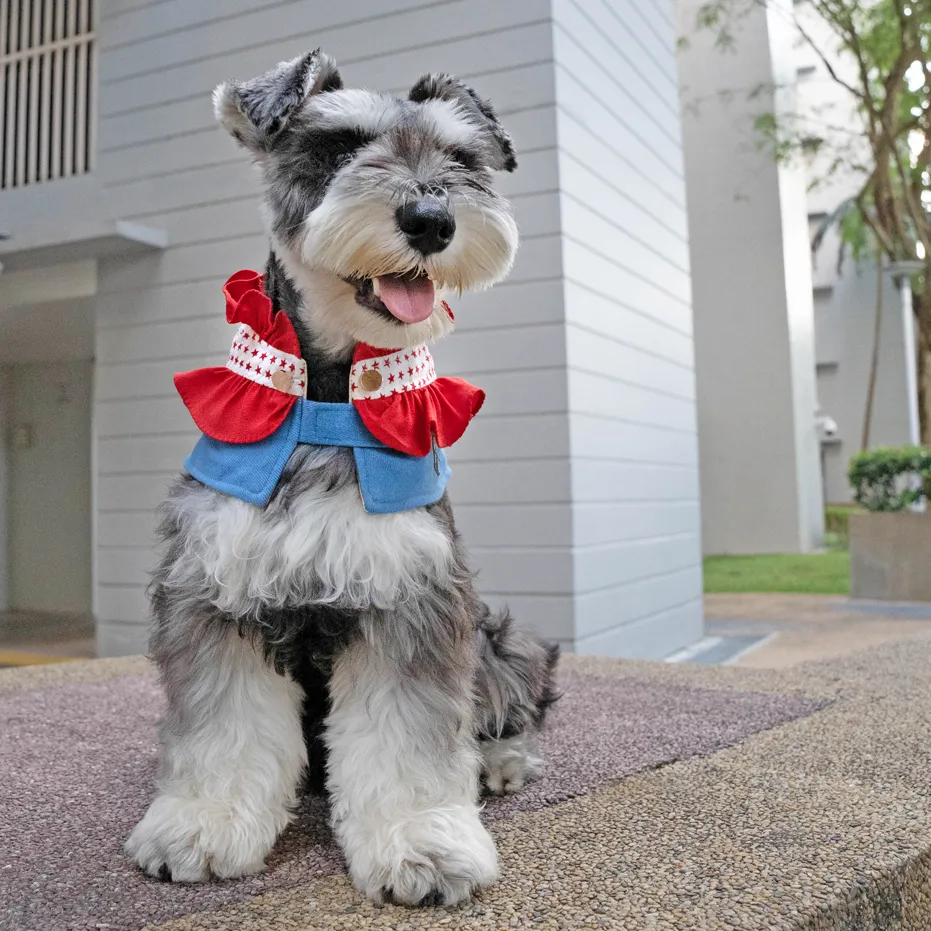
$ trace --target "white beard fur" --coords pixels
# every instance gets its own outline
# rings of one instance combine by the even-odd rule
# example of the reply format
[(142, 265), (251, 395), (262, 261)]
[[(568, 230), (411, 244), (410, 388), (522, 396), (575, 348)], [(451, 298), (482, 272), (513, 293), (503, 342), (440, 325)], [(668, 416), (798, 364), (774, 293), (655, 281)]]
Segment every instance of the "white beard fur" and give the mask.
[[(286, 517), (277, 509), (261, 508), (219, 492), (211, 493), (199, 486), (180, 504), (191, 523), (185, 539), (187, 557), (176, 561), (169, 582), (207, 589), (207, 597), (216, 608), (235, 617), (253, 616), (261, 607), (281, 607), (292, 604), (391, 609), (421, 594), (425, 578), (443, 584), (449, 577), (452, 554), (449, 540), (440, 524), (424, 508), (389, 514), (369, 514), (364, 511), (358, 486), (352, 482), (334, 490), (316, 482), (291, 500)], [(316, 450), (304, 469), (334, 456), (333, 449)]]

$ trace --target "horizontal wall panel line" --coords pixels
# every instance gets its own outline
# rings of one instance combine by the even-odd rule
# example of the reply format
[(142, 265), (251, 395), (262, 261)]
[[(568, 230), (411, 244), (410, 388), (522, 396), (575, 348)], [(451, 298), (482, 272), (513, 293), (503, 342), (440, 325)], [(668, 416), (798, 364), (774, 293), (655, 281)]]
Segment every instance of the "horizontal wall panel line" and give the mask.
[(619, 306), (675, 333), (691, 341), (693, 337), (691, 332), (680, 329), (662, 318), (656, 316), (642, 309), (618, 299), (616, 295), (592, 286), (588, 281), (581, 280), (567, 273), (565, 280), (570, 282), (574, 285), (607, 300), (611, 301)]
[[(187, 67), (239, 52), (253, 51), (263, 48), (273, 48), (293, 38), (293, 34), (287, 34), (260, 42), (232, 47), (225, 47), (220, 51), (205, 55), (189, 58), (174, 65), (129, 73), (101, 82), (102, 86), (119, 83), (125, 80), (142, 78), (151, 75), (160, 75), (179, 67)], [(362, 62), (391, 57), (436, 46), (435, 40), (392, 49), (378, 54), (345, 59), (338, 64), (342, 68), (348, 68)], [(548, 23), (548, 17), (535, 20), (529, 20), (503, 29), (497, 28), (477, 31), (455, 36), (455, 42), (501, 35), (508, 32)], [(324, 28), (322, 34), (340, 29), (346, 29), (356, 25), (394, 18), (402, 15), (406, 15), (408, 11), (399, 12), (391, 11), (386, 13), (376, 14), (335, 26)], [(419, 9), (426, 9), (450, 5), (461, 2), (461, 0), (442, 0)]]
[[(631, 126), (629, 122), (607, 105), (603, 99), (595, 97), (599, 104), (613, 119), (617, 125), (623, 129), (624, 133), (634, 139), (669, 171), (668, 172), (684, 185), (684, 174), (681, 166), (677, 167), (669, 162), (647, 141), (636, 131), (636, 127)], [(556, 65), (562, 72), (587, 94), (593, 96), (590, 88), (580, 81), (576, 75), (562, 63), (557, 61)]]
[(664, 0), (657, 0), (650, 6), (656, 10), (662, 20), (669, 26), (670, 34), (665, 36), (661, 35), (656, 29), (654, 24), (644, 13), (638, 2), (633, 2), (628, 4), (634, 9), (653, 34), (663, 45), (667, 45), (669, 39), (675, 30), (675, 24), (673, 19), (662, 11), (661, 6)]
[(700, 605), (702, 600), (700, 596), (662, 608), (654, 612), (636, 617), (625, 623), (613, 625), (593, 632), (588, 632), (576, 639), (576, 644), (580, 645), (586, 641), (605, 634), (615, 630), (621, 630), (625, 627), (642, 624), (642, 622), (654, 619), (689, 606)]
[(605, 421), (616, 423), (623, 423), (639, 427), (646, 427), (664, 432), (673, 433), (686, 436), (696, 436), (698, 432), (694, 429), (689, 429), (673, 427), (648, 421), (633, 420), (628, 418), (615, 417), (586, 410), (582, 411), (572, 409), (571, 413), (575, 416), (583, 416)]
[(693, 559), (686, 563), (672, 566), (664, 571), (640, 575), (620, 583), (612, 583), (591, 588), (576, 588), (574, 593), (579, 596), (589, 596), (626, 588), (646, 582), (653, 581), (674, 575), (678, 575), (686, 571), (698, 568), (697, 562)]
[[(538, 462), (572, 462), (608, 463), (623, 466), (633, 466), (658, 470), (678, 470), (693, 473), (697, 470), (697, 465), (610, 457), (600, 457), (589, 455), (575, 455), (570, 458), (568, 455), (534, 455), (530, 457), (510, 457), (490, 459), (461, 458), (453, 454), (450, 461), (455, 467), (477, 466), (487, 468), (492, 474), (498, 466), (525, 464), (529, 461)], [(148, 476), (155, 478), (170, 477), (178, 473), (181, 467), (179, 459), (178, 468), (167, 471), (163, 469), (154, 470), (130, 468), (124, 469), (99, 469), (97, 475), (111, 477)], [(190, 430), (176, 434), (177, 437), (190, 437), (194, 428)], [(171, 434), (160, 434), (159, 437), (169, 437)], [(565, 413), (565, 411), (553, 411), (552, 413)], [(479, 414), (483, 418), (487, 415)]]
[[(589, 50), (565, 24), (556, 20), (555, 25), (563, 35), (571, 41), (580, 52), (593, 62), (600, 72), (643, 113), (646, 119), (651, 123), (677, 148), (681, 145), (681, 141), (669, 133), (666, 123), (657, 119), (653, 111), (640, 100), (636, 94), (631, 94), (629, 88), (619, 81), (610, 70), (602, 66), (599, 56), (592, 56)], [(626, 64), (626, 68), (636, 74), (645, 84), (650, 85), (651, 80), (640, 71), (617, 44), (611, 39), (608, 33), (603, 30), (593, 21), (579, 4), (570, 0), (572, 4), (595, 31), (600, 33), (602, 37), (614, 50)], [(678, 114), (665, 98), (654, 91), (655, 98), (673, 121), (678, 121)]]
[(695, 400), (694, 395), (682, 395), (641, 383), (575, 364), (568, 364), (565, 370), (579, 372), (617, 384), (622, 385), (663, 397), (693, 405)]
[[(694, 365), (685, 363), (634, 343), (629, 342), (591, 326), (587, 324), (580, 323), (574, 320), (566, 320), (566, 326), (588, 333), (600, 339), (606, 340), (676, 367), (688, 372), (694, 372)], [(690, 334), (682, 334), (682, 335), (690, 338)]]
[[(676, 33), (676, 28), (671, 19), (659, 13), (664, 22), (669, 24), (669, 31), (666, 36), (657, 31), (655, 24), (645, 15), (638, 0), (627, 0), (627, 6), (635, 12), (661, 47), (672, 52), (669, 63), (663, 64), (651, 55), (663, 73), (670, 69), (675, 70), (676, 60), (674, 54), (674, 44), (670, 40), (674, 38)], [(611, 14), (620, 22), (627, 33), (636, 37), (639, 30), (630, 27), (630, 23), (624, 21), (610, 5), (606, 3)], [(638, 38), (638, 43), (650, 54), (649, 50)]]
[(601, 258), (655, 289), (673, 300), (686, 309), (691, 310), (689, 301), (677, 295), (658, 284), (650, 277), (628, 267), (611, 255), (600, 251), (572, 234), (563, 232), (564, 238), (574, 243), (582, 249)]
[[(160, 32), (149, 34), (139, 39), (130, 39), (101, 47), (109, 52), (160, 39), (173, 35), (227, 21), (233, 22), (238, 18), (245, 16), (252, 15), (255, 11), (251, 9), (244, 9), (231, 16), (225, 15), (212, 17)], [(420, 5), (405, 8), (404, 12), (414, 12), (432, 7), (445, 5), (446, 0), (433, 0)], [(261, 6), (261, 12), (267, 12), (283, 6), (293, 5), (294, 0), (276, 0), (278, 1)], [(346, 22), (336, 23), (327, 26), (326, 29), (345, 28), (357, 24), (360, 20), (351, 20)]]
[(670, 259), (667, 253), (632, 233), (628, 228), (618, 225), (612, 217), (594, 208), (589, 202), (569, 191), (561, 191), (563, 196), (579, 205), (583, 209), (596, 216), (654, 254), (676, 271), (680, 272), (684, 277), (689, 277), (690, 273), (689, 269), (677, 264)]
[[(651, 177), (637, 165), (618, 152), (614, 151), (614, 155), (632, 171), (638, 175), (649, 184), (652, 190), (661, 196), (685, 216), (686, 212), (686, 206), (683, 200), (677, 198), (655, 184), (655, 179)], [(580, 165), (645, 212), (649, 213), (644, 207), (620, 190), (607, 178), (599, 173), (587, 163), (582, 161), (564, 149), (560, 148), (561, 154), (571, 158)], [(596, 136), (595, 131), (581, 121), (577, 115), (563, 104), (557, 102), (556, 107), (557, 111), (567, 117), (592, 136)], [(655, 221), (676, 234), (678, 238), (685, 242), (686, 238), (650, 213), (649, 214)]]
[(572, 462), (612, 463), (617, 465), (634, 466), (655, 469), (671, 469), (684, 470), (694, 473), (697, 469), (697, 464), (674, 463), (606, 456), (601, 457), (592, 455), (576, 454), (571, 457)]
[[(638, 508), (643, 506), (656, 507), (679, 507), (683, 505), (697, 505), (700, 500), (697, 496), (685, 498), (644, 498), (640, 497), (629, 499), (614, 498), (600, 500), (576, 499), (572, 502), (577, 509), (591, 508), (614, 504), (621, 505), (625, 508)], [(538, 502), (543, 505), (550, 502)]]
[[(221, 319), (222, 310), (186, 315), (182, 318), (164, 320), (153, 323), (119, 322), (112, 322), (105, 325), (99, 325), (97, 330), (107, 332), (122, 331), (155, 325), (167, 325), (171, 322), (184, 322), (205, 321), (213, 319)], [(470, 326), (456, 332), (463, 334), (470, 334), (490, 333), (519, 328), (527, 324), (502, 323), (484, 325), (477, 327)], [(629, 347), (660, 359), (665, 358), (634, 346)], [(593, 334), (601, 338), (610, 339), (610, 337), (597, 331), (591, 330)], [(521, 283), (539, 283), (539, 279), (529, 279)], [(671, 360), (665, 360), (684, 368), (683, 363), (675, 363)], [(129, 364), (128, 363), (100, 363), (104, 365), (111, 364)], [(451, 336), (443, 339), (455, 338), (455, 333)], [(586, 329), (578, 325), (577, 329)], [(156, 360), (146, 359), (147, 362)], [(692, 368), (686, 367), (690, 372)], [(563, 325), (561, 320), (558, 325)]]
[[(242, 203), (255, 202), (257, 210), (262, 196), (254, 191), (249, 193), (227, 197), (223, 197), (166, 209), (156, 209), (139, 213), (133, 212), (126, 215), (127, 219), (138, 220), (156, 217), (161, 217), (167, 214), (174, 214), (200, 210), (210, 207)], [(538, 190), (526, 191), (508, 196), (508, 200), (512, 202), (518, 201), (524, 198), (536, 197), (548, 194), (557, 194), (561, 192), (558, 188), (546, 188)], [(545, 151), (543, 148), (536, 151)], [(218, 126), (216, 131), (221, 131)]]
[[(648, 75), (642, 72), (638, 66), (625, 51), (623, 47), (614, 42), (611, 36), (611, 32), (598, 23), (578, 0), (571, 0), (572, 4), (588, 22), (594, 30), (600, 33), (604, 39), (625, 62), (630, 69), (634, 72), (648, 85), (655, 81), (656, 71)], [(659, 72), (668, 82), (670, 87), (675, 91), (673, 99), (678, 100), (679, 96), (679, 89), (674, 79), (669, 76), (667, 67), (660, 65)], [(670, 104), (668, 98), (655, 91), (657, 98), (662, 101), (672, 117), (678, 123), (679, 115), (678, 110)], [(624, 38), (629, 40), (636, 30), (624, 29)], [(672, 139), (678, 148), (681, 144), (680, 140)], [(652, 63), (658, 63), (650, 56)], [(642, 48), (642, 43), (636, 42)]]
[(170, 1), (171, 0), (146, 0), (146, 2), (139, 2), (128, 8), (109, 13), (105, 12), (107, 9), (107, 4), (103, 4), (103, 8), (98, 15), (101, 21), (108, 21), (145, 9), (157, 6)]
[[(198, 128), (180, 131), (176, 133), (160, 133), (142, 140), (98, 148), (98, 153), (108, 153), (128, 150), (158, 143), (209, 133), (225, 133), (223, 129), (215, 120), (211, 119), (210, 123)], [(555, 105), (551, 100), (543, 103), (497, 111), (499, 118), (505, 118), (544, 109), (554, 109)], [(101, 122), (111, 119), (116, 119), (119, 115), (113, 115), (106, 117), (102, 117)], [(247, 198), (244, 196), (239, 198), (227, 198), (226, 201), (230, 201)], [(533, 150), (521, 150), (518, 155), (522, 154)], [(207, 202), (211, 204), (223, 202), (223, 200)], [(246, 154), (240, 152), (240, 159)], [(294, 2), (294, 0), (286, 0), (286, 2)], [(199, 93), (196, 97), (202, 97)]]
[[(566, 545), (562, 544), (486, 545), (469, 545), (469, 552), (500, 553), (514, 553), (539, 551), (550, 552), (570, 552), (582, 554), (593, 551), (617, 548), (636, 548), (642, 545), (698, 539), (698, 531), (685, 531), (678, 533), (632, 538), (619, 541)], [(455, 497), (452, 503), (455, 509)]]
[[(633, 420), (589, 411), (569, 410), (570, 415), (577, 416), (585, 416), (614, 423), (624, 423), (639, 427), (643, 427), (688, 436), (696, 436), (696, 430), (669, 426), (650, 421)], [(482, 421), (518, 418), (522, 419), (551, 417), (555, 414), (563, 414), (567, 412), (560, 410), (551, 411), (522, 411), (518, 413), (480, 413)], [(137, 434), (117, 433), (119, 434), (98, 434), (99, 438), (104, 439), (126, 438), (132, 435), (147, 435)], [(134, 400), (126, 402), (122, 402), (118, 399), (110, 399), (107, 403), (124, 403), (128, 405), (140, 403)], [(157, 436), (163, 436), (171, 434), (178, 435), (179, 431), (158, 432)], [(177, 395), (167, 395), (162, 400), (174, 400)], [(97, 400), (96, 405), (104, 403)]]
[[(698, 539), (698, 532), (684, 532), (680, 533), (627, 539), (605, 543), (577, 544), (559, 544), (491, 545), (469, 545), (469, 553), (510, 554), (541, 551), (545, 552), (576, 553), (583, 555), (590, 551), (618, 548), (628, 548), (633, 549), (650, 544)], [(453, 506), (455, 511), (456, 503), (453, 495)]]
[[(196, 439), (196, 435), (200, 432), (192, 423), (191, 427), (183, 430), (178, 430), (164, 431), (154, 435), (151, 431), (136, 433), (123, 433), (115, 435), (97, 434), (97, 440), (117, 440), (146, 439), (156, 436), (162, 439), (169, 438), (191, 438)], [(143, 509), (144, 512), (148, 513), (148, 509)]]
[[(122, 395), (118, 397), (102, 398), (96, 399), (95, 403), (100, 406), (117, 404), (122, 405), (152, 401), (164, 401), (178, 399), (179, 395), (173, 390), (153, 394), (141, 395)], [(541, 416), (547, 416), (555, 414), (567, 414), (567, 407), (553, 407), (555, 408), (534, 411), (532, 415)], [(503, 416), (515, 416), (511, 414), (496, 414), (485, 411), (480, 414), (483, 420), (494, 419)], [(505, 374), (516, 370), (509, 369), (505, 370), (487, 370), (482, 374), (489, 375)], [(519, 416), (530, 416), (530, 412), (521, 412)], [(469, 377), (467, 373), (457, 374), (457, 377)], [(133, 363), (120, 363), (130, 365)]]
[[(208, 275), (199, 277), (173, 279), (169, 282), (163, 282), (151, 285), (140, 285), (136, 287), (129, 287), (113, 289), (102, 289), (98, 291), (98, 297), (126, 294), (136, 294), (142, 291), (156, 291), (168, 287), (209, 282), (215, 282), (219, 279), (214, 275)], [(496, 289), (512, 286), (523, 285), (533, 282), (538, 283), (564, 280), (557, 276), (543, 276), (521, 279), (511, 279), (496, 285)], [(559, 233), (545, 233), (533, 236), (525, 236), (523, 241), (529, 241), (533, 239), (551, 239), (555, 241), (559, 239)], [(249, 234), (243, 237), (233, 237), (219, 241), (231, 242), (240, 238), (244, 239), (255, 238), (256, 234)], [(189, 249), (190, 245), (177, 248)], [(169, 246), (162, 254), (171, 250)]]
[[(611, 499), (588, 501), (580, 501), (567, 498), (535, 501), (509, 501), (504, 505), (499, 501), (463, 501), (458, 506), (459, 510), (469, 510), (477, 508), (498, 509), (505, 507), (509, 510), (519, 511), (532, 508), (569, 506), (574, 504), (576, 508), (593, 507), (602, 507), (606, 505), (619, 505), (625, 508), (636, 508), (646, 506), (653, 508), (676, 508), (688, 504), (698, 504), (698, 498), (686, 499), (647, 499), (643, 498), (629, 499)], [(128, 514), (153, 513), (153, 508), (127, 508), (99, 506), (96, 511), (100, 514)], [(170, 477), (173, 473), (166, 473), (165, 477)]]
[[(648, 87), (675, 124), (679, 122), (678, 102), (679, 98), (679, 89), (661, 67), (660, 72), (669, 82), (669, 86), (675, 92), (665, 97), (655, 86), (656, 72), (652, 70), (650, 74), (645, 74), (638, 63), (629, 55), (623, 46), (614, 41), (612, 30), (608, 29), (590, 15), (589, 5), (595, 7), (595, 3), (589, 0), (584, 5), (578, 0), (569, 0), (593, 31), (598, 33), (624, 63), (619, 72), (630, 70)], [(610, 71), (602, 67), (598, 56), (591, 55), (575, 36), (574, 32), (564, 25), (562, 30), (574, 39), (577, 46), (594, 61), (613, 84), (618, 87), (654, 122), (678, 149), (681, 145), (681, 141), (669, 135), (666, 129), (669, 119), (662, 125), (653, 118), (653, 112), (649, 107), (644, 105), (636, 94), (632, 95), (628, 89), (616, 79)], [(627, 29), (624, 35), (624, 40), (629, 42), (633, 30)]]
[[(111, 110), (99, 115), (99, 119), (104, 119), (140, 113), (146, 110), (208, 97), (213, 88), (204, 88), (196, 92), (178, 97), (164, 99), (148, 104), (117, 110)], [(545, 58), (531, 63), (510, 67), (498, 67), (484, 71), (471, 72), (463, 72), (458, 75), (462, 80), (471, 81), (498, 74), (514, 73), (552, 63), (552, 58)], [(499, 110), (499, 116), (504, 116), (511, 112), (520, 111)], [(365, 62), (366, 58), (353, 60), (357, 63)], [(343, 61), (340, 66), (348, 66), (352, 63)], [(553, 106), (555, 101), (548, 101), (546, 106)]]
[[(675, 28), (671, 26), (670, 37), (663, 38), (656, 32), (651, 23), (647, 23), (649, 29), (660, 42), (663, 47), (670, 51), (669, 60), (662, 62), (657, 59), (650, 48), (642, 40), (637, 29), (630, 28), (630, 24), (621, 18), (613, 5), (605, 0), (601, 0), (601, 5), (605, 7), (610, 15), (620, 24), (626, 36), (636, 42), (644, 52), (658, 68), (657, 73), (663, 76), (675, 90), (678, 96), (679, 90), (676, 78), (676, 62), (673, 45), (669, 42), (669, 38), (675, 34)], [(642, 13), (636, 1), (632, 3), (628, 2), (628, 6), (633, 8), (638, 15), (642, 17)]]
[[(127, 359), (97, 362), (98, 368), (133, 366), (173, 362), (186, 363), (212, 356), (220, 358), (227, 350), (220, 350), (213, 352), (204, 350), (189, 354), (175, 354), (158, 357), (147, 357), (140, 359)], [(478, 378), (484, 375), (513, 371), (513, 366), (506, 369), (463, 369), (460, 377), (469, 376)], [(528, 365), (518, 371), (565, 372), (565, 365), (545, 366)], [(563, 326), (562, 322), (533, 324), (534, 330)], [(524, 330), (527, 324), (493, 329)], [(121, 398), (96, 398), (98, 403), (117, 401)], [(157, 395), (142, 395), (138, 397), (168, 397), (173, 395), (161, 393)], [(138, 326), (169, 326), (169, 323), (157, 324), (142, 324)], [(228, 324), (230, 339), (235, 335), (232, 324)], [(482, 332), (482, 330), (468, 330), (469, 335)], [(447, 338), (455, 339), (455, 334)], [(217, 325), (221, 325), (221, 317)], [(219, 313), (212, 315), (219, 317)]]

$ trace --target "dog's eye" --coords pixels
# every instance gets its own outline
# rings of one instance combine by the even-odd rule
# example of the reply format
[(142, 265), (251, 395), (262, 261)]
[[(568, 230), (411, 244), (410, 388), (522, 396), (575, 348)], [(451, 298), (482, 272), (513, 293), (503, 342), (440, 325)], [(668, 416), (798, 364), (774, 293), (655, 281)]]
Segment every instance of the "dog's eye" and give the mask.
[(458, 148), (454, 148), (449, 151), (449, 156), (465, 168), (469, 170), (476, 170), (479, 166), (479, 161), (477, 157), (474, 153), (464, 149)]

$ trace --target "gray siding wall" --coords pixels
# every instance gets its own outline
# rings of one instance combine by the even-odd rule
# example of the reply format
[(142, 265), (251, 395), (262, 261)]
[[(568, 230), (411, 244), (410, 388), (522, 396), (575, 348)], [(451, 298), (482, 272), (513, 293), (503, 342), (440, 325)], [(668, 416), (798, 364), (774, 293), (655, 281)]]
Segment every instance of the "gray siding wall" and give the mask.
[(108, 653), (136, 651), (145, 643), (145, 574), (152, 564), (153, 511), (197, 435), (171, 384), (173, 372), (221, 361), (230, 345), (219, 285), (239, 267), (261, 267), (268, 249), (258, 212), (257, 183), (244, 155), (213, 122), (209, 95), (216, 84), (229, 76), (250, 77), (319, 43), (337, 58), (347, 82), (404, 93), (424, 70), (451, 71), (468, 79), (495, 102), (519, 149), (521, 169), (501, 182), (513, 201), (524, 239), (517, 266), (506, 284), (488, 293), (464, 298), (457, 306), (458, 333), (435, 353), (442, 372), (469, 377), (488, 391), (486, 407), (455, 450), (452, 489), (459, 519), (491, 601), (509, 601), (515, 611), (567, 645), (572, 637), (573, 582), (567, 393), (556, 161), (552, 30), (548, 0), (446, 2), (349, 0), (338, 3), (229, 0), (216, 2), (113, 0), (102, 8), (98, 171), (111, 213), (167, 229), (171, 246), (160, 256), (100, 263), (98, 300), (96, 417), (98, 476), (98, 609), (101, 651)]
[(220, 284), (236, 268), (261, 266), (268, 248), (259, 217), (256, 180), (243, 155), (213, 122), (209, 100), (212, 87), (229, 76), (247, 77), (319, 43), (336, 57), (348, 81), (403, 93), (424, 70), (452, 71), (493, 99), (518, 148), (521, 167), (500, 186), (513, 200), (523, 239), (517, 266), (504, 286), (457, 302), (458, 332), (434, 352), (442, 372), (467, 376), (487, 390), (486, 407), (453, 453), (456, 514), (480, 572), (483, 592), (572, 649), (657, 657), (701, 634), (698, 492), (689, 278), (671, 2), (631, 0), (455, 0), (451, 2), (347, 0), (338, 4), (245, 0), (215, 2), (112, 0), (101, 13), (99, 173), (111, 214), (167, 229), (171, 246), (158, 257), (100, 262), (97, 317), (98, 609), (101, 648), (106, 654), (138, 650), (145, 640), (145, 573), (152, 566), (153, 511), (197, 435), (170, 382), (173, 372), (223, 360), (231, 336), (222, 318)]
[(699, 637), (702, 632), (700, 527), (690, 275), (672, 2), (665, 0), (554, 0), (554, 39), (568, 379), (575, 592), (575, 646), (580, 652), (658, 658)]

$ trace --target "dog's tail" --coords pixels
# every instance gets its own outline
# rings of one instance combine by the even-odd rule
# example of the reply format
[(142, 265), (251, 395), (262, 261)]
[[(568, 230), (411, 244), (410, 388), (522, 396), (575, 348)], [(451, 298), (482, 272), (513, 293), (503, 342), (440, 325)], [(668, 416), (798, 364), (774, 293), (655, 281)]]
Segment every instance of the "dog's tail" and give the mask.
[(478, 626), (479, 667), (476, 682), (477, 720), (478, 736), (483, 739), (507, 739), (531, 730), (536, 731), (542, 726), (548, 709), (559, 697), (555, 684), (555, 669), (559, 655), (559, 644), (546, 641), (528, 628), (515, 623), (507, 608), (495, 614), (486, 605)]

